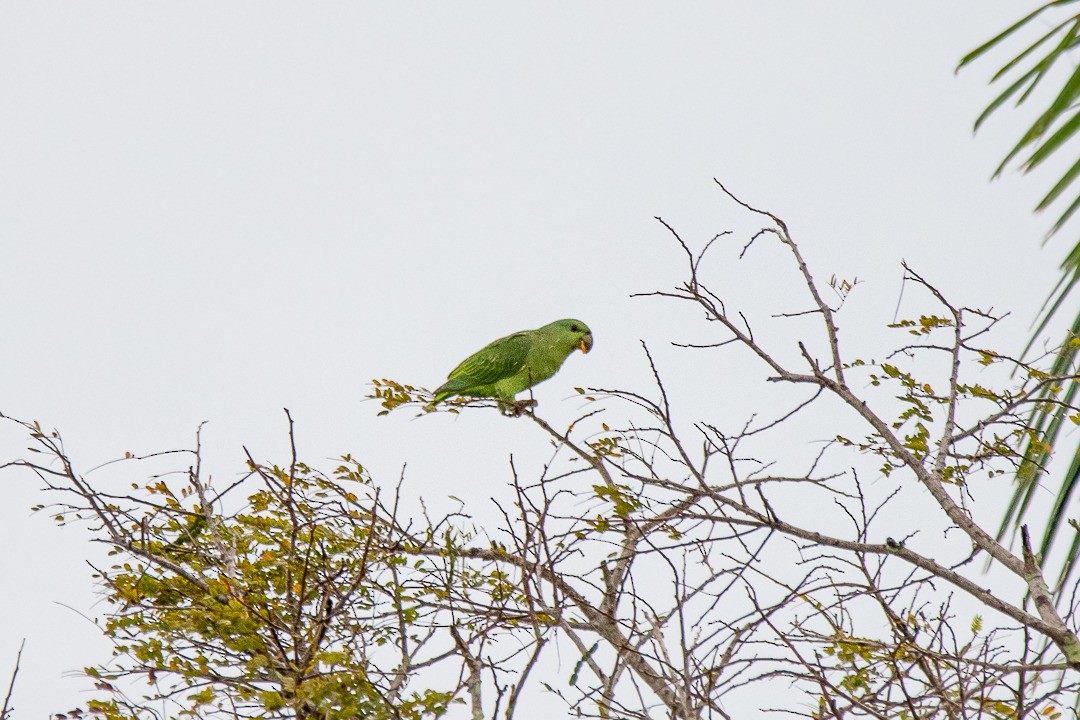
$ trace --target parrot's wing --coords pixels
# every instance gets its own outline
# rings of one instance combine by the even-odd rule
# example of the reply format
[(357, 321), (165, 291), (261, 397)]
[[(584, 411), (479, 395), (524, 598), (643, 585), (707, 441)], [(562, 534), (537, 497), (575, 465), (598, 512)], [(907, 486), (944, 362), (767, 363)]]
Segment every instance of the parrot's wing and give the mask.
[(487, 385), (511, 376), (523, 367), (526, 361), (531, 342), (526, 332), (518, 332), (495, 341), (461, 362), (447, 377), (451, 380), (458, 378), (469, 378), (471, 385)]

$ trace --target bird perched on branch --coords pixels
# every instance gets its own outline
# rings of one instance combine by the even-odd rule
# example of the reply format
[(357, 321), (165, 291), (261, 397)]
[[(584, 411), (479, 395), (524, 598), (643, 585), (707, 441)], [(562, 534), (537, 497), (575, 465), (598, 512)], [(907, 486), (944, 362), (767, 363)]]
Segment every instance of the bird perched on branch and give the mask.
[(447, 381), (435, 391), (433, 403), (437, 403), (452, 396), (492, 397), (519, 414), (525, 405), (533, 405), (533, 401), (515, 402), (515, 395), (551, 377), (561, 366), (570, 353), (579, 349), (584, 353), (588, 353), (594, 343), (591, 331), (585, 323), (574, 319), (562, 319), (536, 329), (517, 332), (494, 341), (460, 363), (449, 375)]

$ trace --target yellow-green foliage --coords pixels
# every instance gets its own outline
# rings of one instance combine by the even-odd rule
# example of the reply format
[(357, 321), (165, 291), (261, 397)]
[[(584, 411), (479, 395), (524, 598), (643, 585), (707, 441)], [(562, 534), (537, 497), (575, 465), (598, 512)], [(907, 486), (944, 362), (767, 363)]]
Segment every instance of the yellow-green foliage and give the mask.
[[(133, 526), (134, 546), (114, 548), (113, 555), (122, 559), (101, 574), (111, 609), (102, 626), (115, 645), (116, 665), (86, 669), (102, 688), (115, 693), (113, 682), (123, 675), (144, 675), (156, 694), (182, 699), (187, 713), (201, 716), (233, 707), (239, 716), (257, 716), (276, 711), (323, 718), (433, 718), (444, 713), (453, 693), (430, 688), (399, 693), (391, 700), (379, 684), (399, 669), (401, 657), (364, 650), (364, 645), (396, 647), (403, 628), (410, 627), (421, 614), (416, 600), (427, 591), (395, 570), (410, 562), (392, 536), (396, 529), (376, 516), (377, 497), (362, 466), (347, 456), (332, 475), (327, 477), (299, 462), (290, 468), (249, 466), (251, 482), (259, 482), (239, 510), (223, 513), (221, 500), (206, 511), (193, 482), (176, 491), (160, 479), (140, 488), (145, 497), (158, 499)], [(91, 708), (109, 720), (142, 716), (128, 704), (107, 697), (92, 701)], [(505, 595), (514, 585), (495, 574), (474, 583)], [(202, 531), (194, 532), (192, 518), (201, 519)]]

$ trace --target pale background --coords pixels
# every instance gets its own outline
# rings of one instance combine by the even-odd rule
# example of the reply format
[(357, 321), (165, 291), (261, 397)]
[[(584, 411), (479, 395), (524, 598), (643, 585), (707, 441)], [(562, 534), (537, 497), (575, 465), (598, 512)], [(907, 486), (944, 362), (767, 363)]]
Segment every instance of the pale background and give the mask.
[[(261, 459), (287, 461), (283, 406), (297, 419), (301, 452), (312, 464), (351, 451), (384, 483), (396, 479), (407, 461), (407, 489), (436, 503), (453, 493), (480, 515), (505, 490), (507, 454), (547, 453), (526, 423), (478, 411), (461, 416), (375, 418), (377, 404), (361, 402), (375, 376), (435, 387), (459, 359), (495, 337), (568, 315), (591, 325), (597, 346), (536, 391), (543, 412), (560, 419), (580, 409), (573, 386), (637, 386), (649, 380), (637, 341), (693, 340), (696, 315), (628, 294), (670, 286), (681, 279), (682, 259), (653, 216), (660, 215), (697, 244), (720, 230), (746, 228), (746, 218), (724, 201), (712, 178), (785, 219), (819, 276), (859, 277), (857, 322), (874, 328), (893, 319), (904, 257), (962, 302), (1014, 311), (998, 342), (1018, 352), (1066, 242), (1037, 249), (1046, 222), (1029, 214), (1049, 179), (986, 181), (1019, 126), (1002, 118), (973, 141), (971, 123), (988, 99), (989, 63), (953, 76), (958, 58), (1033, 6), (1005, 1), (620, 3), (60, 3), (37, 0), (0, 3), (0, 412), (61, 429), (72, 457), (85, 470), (118, 456), (189, 445), (202, 420), (209, 472), (226, 479), (243, 470), (242, 443)], [(87, 619), (99, 611), (85, 560), (102, 556), (76, 527), (60, 530), (28, 508), (44, 499), (29, 476), (6, 472), (0, 529), (0, 675), (5, 682), (21, 637), (28, 640), (15, 697), (19, 719), (83, 706), (90, 682), (68, 673), (108, 657), (108, 646)], [(739, 378), (740, 365), (702, 365), (658, 349), (674, 382), (713, 387), (713, 378)], [(5, 459), (26, 444), (9, 426), (0, 433)], [(745, 278), (766, 293), (787, 291), (761, 275)], [(753, 407), (755, 388), (747, 386), (731, 407)]]

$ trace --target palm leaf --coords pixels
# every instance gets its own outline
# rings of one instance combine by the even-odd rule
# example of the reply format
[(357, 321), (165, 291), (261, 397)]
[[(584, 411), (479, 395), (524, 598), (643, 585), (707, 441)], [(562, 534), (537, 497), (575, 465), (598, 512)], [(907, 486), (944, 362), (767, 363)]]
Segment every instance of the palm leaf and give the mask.
[[(1071, 138), (1080, 128), (1080, 112), (1074, 111), (1069, 119), (1037, 148), (1032, 153), (1024, 165), (1024, 172), (1031, 171), (1049, 157)], [(1073, 79), (1080, 77), (1080, 67), (1074, 75)], [(1058, 116), (1064, 113), (1059, 111)]]
[[(1078, 447), (1068, 470), (1063, 479), (1062, 486), (1058, 493), (1042, 538), (1040, 553), (1045, 557), (1051, 548), (1054, 540), (1061, 526), (1065, 519), (1064, 515), (1069, 501), (1080, 480), (1080, 447)], [(1067, 580), (1066, 574), (1062, 574), (1061, 581)]]
[[(1073, 12), (1051, 22), (1049, 31), (1042, 27), (1045, 12), (1071, 5), (1080, 0), (1055, 0), (1043, 4), (961, 58), (957, 71), (1031, 31), (1035, 37), (1020, 52), (1006, 61), (991, 78), (990, 83), (1007, 82), (1007, 87), (995, 96), (974, 122), (976, 131), (1010, 100), (1016, 108), (1047, 94), (1036, 92), (1049, 77), (1061, 83), (996, 169), (994, 178), (1012, 166), (1027, 174), (1048, 160), (1076, 150), (1075, 138), (1080, 134), (1080, 22), (1080, 13)], [(1016, 474), (1017, 483), (998, 532), (999, 539), (1020, 526), (1045, 475), (1046, 466), (1070, 416), (1070, 407), (1080, 393), (1080, 381), (1068, 381), (1063, 388), (1044, 387), (1034, 398), (1034, 409), (1028, 420), (1029, 435)], [(1060, 572), (1061, 583), (1072, 573), (1080, 546), (1080, 524), (1067, 517), (1072, 497), (1080, 486), (1080, 447), (1076, 448), (1047, 517), (1040, 547), (1045, 558), (1066, 521), (1076, 532)], [(1048, 295), (1024, 354), (1028, 353), (1049, 326), (1051, 319), (1063, 308), (1080, 280), (1080, 241), (1062, 261), (1062, 275)], [(1034, 210), (1038, 212), (1065, 201), (1066, 191), (1075, 193), (1049, 229), (1046, 240), (1060, 232), (1080, 209), (1080, 195), (1075, 184), (1080, 175), (1079, 156), (1048, 190)], [(1080, 317), (1078, 313), (1053, 360), (1050, 373), (1061, 377), (1074, 374), (1080, 354)], [(1061, 61), (1072, 67), (1063, 80), (1055, 71)]]
[[(1080, 160), (1079, 158), (1062, 177), (1045, 197), (1040, 201), (1035, 210), (1040, 211), (1049, 206), (1066, 188), (1080, 173)], [(1076, 117), (1080, 117), (1079, 113)]]
[[(1062, 227), (1080, 207), (1080, 195), (1078, 195), (1054, 224), (1047, 235), (1048, 238), (1057, 233)], [(1064, 271), (1073, 266), (1063, 266)]]
[(961, 60), (958, 66), (958, 70), (984, 54), (1016, 31), (1024, 27), (1044, 11), (1055, 6), (1068, 4), (1075, 0), (1055, 0), (1040, 7), (967, 54)]
[[(1027, 48), (1000, 68), (991, 78), (991, 83), (1005, 75), (1022, 62), (1045, 42), (1054, 36), (1066, 25), (1072, 20), (1067, 19), (1054, 26)], [(956, 69), (959, 70), (960, 66)]]
[[(1020, 466), (1017, 471), (1018, 486), (1010, 502), (998, 533), (999, 541), (1011, 525), (1014, 533), (1026, 511), (1045, 469), (1054, 442), (1057, 438), (1064, 416), (1064, 406), (1059, 405), (1050, 410), (1041, 409), (1041, 403), (1036, 403), (1036, 407), (1026, 424), (1032, 433), (1024, 449)], [(1051, 375), (1064, 375), (1072, 365), (1079, 349), (1075, 343), (1065, 343), (1059, 351), (1049, 371)], [(1036, 396), (1036, 400), (1054, 400), (1053, 393), (1047, 389)], [(1076, 384), (1071, 384), (1066, 394), (1066, 399), (1072, 399), (1077, 389)], [(1080, 316), (1073, 325), (1072, 332), (1080, 334)]]
[[(1041, 60), (1003, 93), (987, 108), (976, 122), (975, 130), (994, 111), (1026, 83), (1027, 87), (1017, 100), (1017, 106), (1022, 105), (1032, 94), (1042, 79), (1046, 77), (1056, 62), (1064, 56), (1074, 46), (1080, 27), (1080, 16), (1073, 20), (1061, 41)], [(1077, 69), (1045, 111), (1041, 113), (1021, 139), (1005, 157), (995, 172), (995, 176), (999, 175), (1015, 158), (1025, 148), (1043, 136), (1068, 107), (1080, 88), (1080, 68)], [(1026, 172), (1031, 168), (1024, 168)]]

